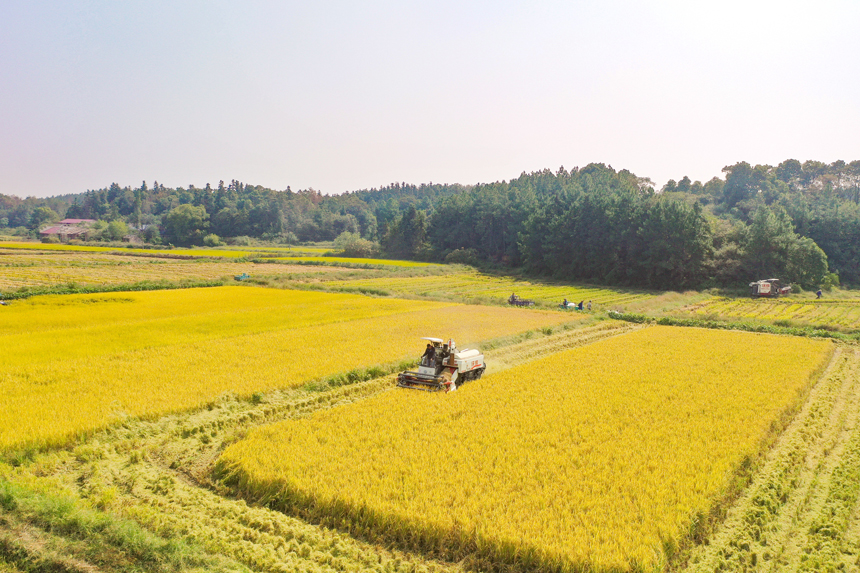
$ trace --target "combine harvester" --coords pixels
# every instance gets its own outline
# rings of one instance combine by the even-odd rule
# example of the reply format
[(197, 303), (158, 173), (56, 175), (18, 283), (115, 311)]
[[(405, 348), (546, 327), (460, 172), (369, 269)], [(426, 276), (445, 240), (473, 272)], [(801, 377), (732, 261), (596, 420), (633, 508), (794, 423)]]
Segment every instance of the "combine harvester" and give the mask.
[(454, 391), (467, 381), (479, 379), (485, 370), (486, 366), (483, 355), (478, 349), (470, 349), (458, 350), (453, 340), (449, 339), (447, 343), (443, 343), (443, 339), (424, 337), (428, 342), (427, 347), (419, 365), (418, 371), (405, 371), (400, 373), (397, 378), (397, 387), (428, 391)]
[(775, 278), (756, 281), (749, 284), (750, 290), (750, 295), (754, 298), (766, 297), (769, 298), (777, 298), (781, 295), (786, 295), (791, 293), (791, 286), (780, 287), (780, 280)]

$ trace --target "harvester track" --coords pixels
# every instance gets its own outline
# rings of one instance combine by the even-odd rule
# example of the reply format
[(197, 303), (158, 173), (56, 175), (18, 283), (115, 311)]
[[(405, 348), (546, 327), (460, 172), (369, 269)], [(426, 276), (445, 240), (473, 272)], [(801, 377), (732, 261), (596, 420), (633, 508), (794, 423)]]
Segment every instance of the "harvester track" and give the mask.
[(485, 358), (487, 362), (487, 374), (491, 374), (546, 356), (565, 350), (589, 344), (608, 338), (643, 328), (643, 325), (614, 321), (606, 321), (585, 328), (570, 330), (564, 330), (545, 336), (529, 339), (519, 343), (485, 352)]

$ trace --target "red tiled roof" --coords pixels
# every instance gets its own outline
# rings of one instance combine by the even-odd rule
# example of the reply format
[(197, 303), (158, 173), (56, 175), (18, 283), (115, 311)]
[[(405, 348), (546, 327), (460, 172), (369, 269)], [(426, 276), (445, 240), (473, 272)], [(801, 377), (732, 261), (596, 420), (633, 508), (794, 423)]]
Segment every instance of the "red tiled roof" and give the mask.
[(49, 235), (53, 234), (66, 235), (79, 235), (88, 232), (90, 229), (68, 225), (61, 225), (59, 226), (52, 226), (40, 231), (40, 234)]

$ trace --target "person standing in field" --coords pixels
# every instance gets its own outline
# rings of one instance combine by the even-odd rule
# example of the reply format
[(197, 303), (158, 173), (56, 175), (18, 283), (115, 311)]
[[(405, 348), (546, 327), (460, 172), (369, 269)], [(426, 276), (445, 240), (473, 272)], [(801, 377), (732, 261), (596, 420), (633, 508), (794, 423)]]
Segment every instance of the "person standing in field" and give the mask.
[(822, 291), (819, 289), (816, 293), (816, 298), (819, 299), (822, 297)]
[(587, 310), (590, 311), (591, 311), (592, 307), (592, 301), (589, 301), (587, 304)]

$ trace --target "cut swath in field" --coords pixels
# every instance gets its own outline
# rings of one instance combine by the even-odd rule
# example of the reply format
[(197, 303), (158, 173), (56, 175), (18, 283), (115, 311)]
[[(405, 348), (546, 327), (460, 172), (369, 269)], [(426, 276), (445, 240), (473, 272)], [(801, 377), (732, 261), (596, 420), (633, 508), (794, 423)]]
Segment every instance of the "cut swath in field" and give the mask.
[(697, 518), (708, 513), (734, 486), (734, 471), (761, 450), (777, 420), (798, 401), (834, 347), (826, 342), (744, 333), (653, 327), (540, 359), (469, 384), (451, 395), (427, 395), (393, 390), (358, 403), (254, 430), (247, 439), (226, 449), (218, 470), (238, 492), (315, 520), (451, 558), (469, 558), (476, 566), (552, 570), (620, 570), (661, 567)]
[(688, 570), (693, 573), (750, 569), (775, 572), (851, 570), (859, 566), (860, 530), (857, 526), (860, 507), (860, 390), (860, 352), (851, 347), (841, 347), (831, 365), (818, 384), (813, 388), (805, 405), (777, 442), (750, 486), (739, 499), (709, 543), (696, 549), (692, 554)]
[[(76, 543), (52, 548), (41, 542), (18, 548), (15, 561), (27, 565), (27, 571), (35, 570), (34, 562), (51, 571), (189, 571), (235, 571), (333, 573), (344, 571), (362, 571), (378, 573), (423, 573), (462, 572), (462, 568), (450, 567), (361, 542), (341, 533), (314, 526), (265, 508), (253, 507), (191, 483), (185, 472), (190, 468), (175, 469), (178, 459), (197, 459), (200, 446), (208, 447), (224, 438), (225, 428), (234, 431), (248, 423), (248, 409), (260, 414), (274, 405), (270, 403), (253, 404), (229, 398), (219, 401), (214, 408), (148, 421), (137, 420), (107, 431), (72, 450), (57, 450), (35, 456), (31, 467), (21, 466), (14, 468), (0, 464), (0, 500), (8, 490), (21, 491), (51, 512), (50, 521), (32, 513), (16, 494), (8, 498), (13, 509), (0, 513), (0, 531), (5, 520), (29, 523), (33, 539), (39, 541), (50, 536), (72, 538)], [(86, 535), (81, 541), (67, 519), (57, 520), (54, 500), (59, 497), (64, 509), (72, 502), (92, 515), (95, 509), (108, 513), (114, 522), (131, 521), (171, 542), (171, 549), (191, 544), (221, 561), (234, 560), (245, 565), (238, 567), (194, 567), (194, 555), (184, 551), (182, 564), (168, 561), (159, 568), (127, 560), (140, 555), (143, 548), (112, 536), (111, 541), (119, 546), (119, 555), (100, 555), (106, 548), (99, 535)], [(292, 413), (325, 406), (329, 399), (349, 399), (362, 383), (321, 393), (298, 390), (287, 392), (278, 406)], [(59, 560), (76, 562), (75, 568), (50, 567)], [(115, 562), (125, 556), (125, 567), (105, 567), (105, 561)], [(0, 544), (0, 560), (5, 550)], [(286, 394), (293, 394), (293, 404)]]
[[(124, 520), (133, 520), (163, 538), (186, 541), (212, 555), (235, 560), (256, 571), (330, 573), (353, 570), (383, 573), (458, 573), (464, 571), (462, 565), (433, 561), (356, 540), (347, 534), (315, 526), (264, 507), (253, 507), (194, 484), (207, 481), (208, 469), (224, 444), (252, 427), (280, 419), (303, 417), (314, 411), (361, 400), (390, 388), (394, 383), (391, 376), (343, 386), (312, 390), (306, 387), (266, 393), (250, 401), (224, 396), (209, 408), (146, 420), (131, 420), (98, 434), (72, 450), (64, 449), (36, 455), (31, 463), (12, 469), (0, 464), (0, 496), (5, 476), (13, 482), (12, 490), (38, 490), (44, 499), (81, 497), (74, 505), (98, 508)], [(497, 368), (509, 363), (549, 354), (560, 348), (581, 345), (638, 327), (609, 321), (584, 328), (544, 328), (486, 342), (486, 357)], [(109, 572), (102, 554), (105, 548), (99, 536), (88, 536), (85, 541), (49, 548), (43, 543), (21, 548), (14, 561), (29, 564), (76, 560), (80, 569), (86, 570), (95, 554), (100, 570)], [(44, 531), (57, 523), (37, 519), (29, 528), (35, 540), (50, 539), (52, 535)], [(10, 519), (27, 522), (32, 520), (24, 502), (7, 515)]]
[(97, 429), (130, 416), (151, 416), (200, 407), (227, 391), (246, 397), (256, 392), (293, 387), (349, 370), (396, 363), (420, 353), (417, 336), (440, 332), (465, 344), (571, 321), (572, 317), (558, 313), (390, 299), (376, 299), (353, 295), (231, 287), (174, 291), (40, 297), (4, 309), (4, 322), (0, 327), (0, 343), (9, 357), (0, 374), (0, 447), (35, 445), (44, 447), (65, 443), (79, 434)]
[(285, 262), (300, 262), (326, 264), (340, 264), (377, 266), (410, 267), (432, 267), (436, 264), (405, 260), (345, 257), (319, 256), (291, 256), (289, 257), (267, 257), (266, 260)]

